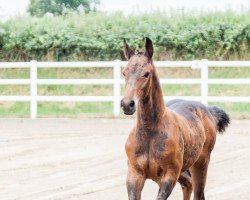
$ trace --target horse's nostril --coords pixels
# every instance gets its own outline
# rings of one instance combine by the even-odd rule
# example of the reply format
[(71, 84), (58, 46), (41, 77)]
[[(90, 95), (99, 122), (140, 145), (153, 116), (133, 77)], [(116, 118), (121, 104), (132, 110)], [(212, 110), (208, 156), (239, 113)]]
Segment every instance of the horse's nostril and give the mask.
[(124, 105), (123, 100), (121, 100), (120, 105), (122, 108)]
[(131, 106), (129, 107), (134, 107), (135, 106), (135, 102), (132, 100), (129, 105)]

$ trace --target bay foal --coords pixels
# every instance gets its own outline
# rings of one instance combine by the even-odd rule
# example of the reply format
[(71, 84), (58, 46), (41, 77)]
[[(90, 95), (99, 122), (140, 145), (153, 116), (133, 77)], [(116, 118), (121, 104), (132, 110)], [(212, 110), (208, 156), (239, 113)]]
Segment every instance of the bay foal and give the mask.
[(229, 117), (223, 110), (216, 107), (208, 107), (198, 102), (179, 100), (169, 101), (166, 107), (164, 103), (163, 95), (155, 67), (152, 60), (153, 52), (153, 48), (152, 41), (146, 37), (145, 52), (135, 53), (128, 45), (124, 38), (124, 51), (125, 55), (128, 60), (128, 64), (123, 71), (125, 79), (125, 90), (124, 97), (121, 102), (121, 106), (125, 114), (129, 115), (133, 114), (138, 107), (136, 124), (129, 135), (125, 147), (128, 160), (127, 188), (129, 200), (140, 200), (143, 187), (146, 179), (151, 179), (160, 185), (157, 200), (166, 200), (171, 193), (177, 181), (181, 184), (184, 200), (189, 200), (193, 189), (194, 193), (194, 200), (205, 200), (204, 191), (211, 151), (212, 151), (216, 140), (216, 132), (223, 132), (229, 123)]

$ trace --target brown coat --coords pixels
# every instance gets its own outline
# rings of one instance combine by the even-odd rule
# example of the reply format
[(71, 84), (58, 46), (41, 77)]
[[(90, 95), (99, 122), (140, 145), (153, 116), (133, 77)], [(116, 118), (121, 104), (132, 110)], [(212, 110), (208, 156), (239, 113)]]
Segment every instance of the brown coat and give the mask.
[(190, 199), (193, 187), (195, 200), (205, 199), (204, 193), (207, 171), (207, 167), (210, 159), (210, 155), (216, 140), (216, 133), (225, 129), (229, 122), (229, 117), (222, 109), (207, 107), (198, 102), (179, 100), (175, 100), (171, 101), (165, 106), (161, 88), (155, 67), (152, 60), (153, 48), (151, 40), (146, 37), (146, 49), (145, 53), (134, 54), (124, 40), (124, 52), (129, 61), (127, 66), (123, 72), (126, 81), (124, 97), (121, 104), (125, 114), (133, 114), (138, 106), (136, 124), (129, 135), (125, 147), (128, 160), (128, 166), (127, 185), (128, 195), (130, 200), (139, 200), (141, 197), (141, 191), (146, 179), (151, 179), (159, 184), (159, 190), (157, 200), (163, 200), (167, 199), (171, 192), (177, 181), (181, 184), (183, 191), (183, 198), (186, 200)]

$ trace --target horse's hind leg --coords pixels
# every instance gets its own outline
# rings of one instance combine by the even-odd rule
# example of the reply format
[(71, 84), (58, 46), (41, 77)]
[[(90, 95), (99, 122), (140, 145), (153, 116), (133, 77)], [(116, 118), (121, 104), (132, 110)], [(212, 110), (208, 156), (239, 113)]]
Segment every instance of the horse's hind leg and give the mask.
[(192, 180), (191, 175), (188, 169), (187, 171), (183, 172), (180, 176), (178, 180), (178, 181), (180, 184), (182, 188), (183, 194), (183, 200), (190, 200), (192, 191)]
[(205, 157), (201, 156), (192, 167), (191, 170), (193, 183), (194, 195), (194, 200), (205, 200), (204, 190), (205, 188), (207, 173), (209, 161), (209, 156)]

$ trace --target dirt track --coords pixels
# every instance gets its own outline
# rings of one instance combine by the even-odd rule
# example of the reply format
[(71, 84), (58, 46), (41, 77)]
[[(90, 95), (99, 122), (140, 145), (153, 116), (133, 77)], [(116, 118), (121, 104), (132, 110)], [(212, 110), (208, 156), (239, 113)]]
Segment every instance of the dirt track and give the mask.
[[(121, 119), (47, 119), (29, 120), (13, 119), (0, 119), (0, 200), (70, 200), (74, 199), (79, 200), (126, 200), (127, 196), (125, 187), (126, 167), (126, 157), (124, 151), (124, 144), (129, 131), (133, 125), (133, 120)], [(218, 136), (216, 145), (210, 165), (207, 183), (206, 193), (207, 199), (216, 200), (242, 200), (249, 199), (250, 193), (250, 121), (233, 121), (226, 134)], [(150, 181), (147, 181), (143, 191), (142, 200), (155, 200), (158, 189), (157, 185)], [(177, 185), (169, 199), (182, 199), (180, 186)]]

